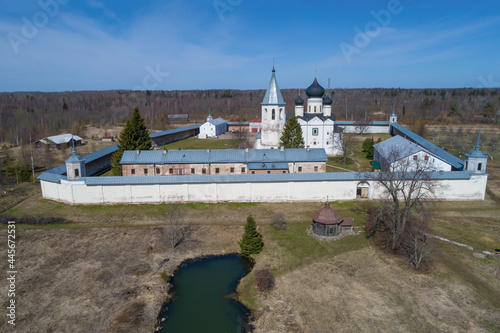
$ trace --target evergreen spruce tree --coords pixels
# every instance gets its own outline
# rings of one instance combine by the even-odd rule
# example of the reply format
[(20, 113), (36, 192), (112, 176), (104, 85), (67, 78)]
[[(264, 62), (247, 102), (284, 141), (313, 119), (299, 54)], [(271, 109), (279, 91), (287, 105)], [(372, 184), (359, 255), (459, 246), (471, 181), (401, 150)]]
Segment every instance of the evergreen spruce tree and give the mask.
[(293, 114), (288, 120), (285, 125), (283, 133), (280, 140), (280, 144), (286, 148), (304, 148), (304, 144), (301, 127), (296, 118)]
[(250, 257), (253, 254), (257, 254), (261, 252), (264, 245), (263, 243), (262, 236), (256, 229), (256, 224), (254, 218), (249, 214), (245, 227), (245, 231), (243, 235), (242, 240), (238, 243), (240, 247), (241, 254), (246, 257)]
[(119, 142), (118, 149), (112, 156), (112, 174), (118, 176), (122, 175), (122, 168), (119, 163), (125, 150), (149, 150), (151, 147), (151, 142), (149, 136), (149, 132), (145, 124), (144, 118), (141, 117), (138, 108), (135, 107), (131, 117), (128, 119), (124, 128), (120, 134), (118, 141)]

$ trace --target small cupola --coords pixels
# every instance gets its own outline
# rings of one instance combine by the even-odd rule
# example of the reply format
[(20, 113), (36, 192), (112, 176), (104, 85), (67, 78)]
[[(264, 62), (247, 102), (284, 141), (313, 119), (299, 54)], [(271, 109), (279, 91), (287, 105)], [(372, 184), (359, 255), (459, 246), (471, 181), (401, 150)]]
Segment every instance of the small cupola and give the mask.
[(68, 180), (75, 180), (81, 177), (86, 177), (85, 159), (77, 155), (77, 154), (74, 148), (73, 147), (72, 155), (65, 161), (66, 167), (66, 172)]
[(465, 155), (465, 163), (464, 170), (473, 173), (479, 174), (486, 173), (486, 167), (488, 156), (480, 150), (480, 134), (481, 130), (479, 130), (477, 142), (475, 149)]

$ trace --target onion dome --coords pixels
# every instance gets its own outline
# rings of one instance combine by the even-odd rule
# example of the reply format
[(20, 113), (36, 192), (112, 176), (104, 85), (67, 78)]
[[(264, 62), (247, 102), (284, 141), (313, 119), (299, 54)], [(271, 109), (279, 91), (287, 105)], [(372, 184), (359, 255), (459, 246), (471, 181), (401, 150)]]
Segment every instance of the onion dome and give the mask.
[(329, 201), (325, 202), (325, 206), (322, 208), (312, 216), (312, 220), (317, 223), (320, 223), (328, 225), (333, 224), (337, 224), (341, 222), (342, 220), (341, 216), (334, 210), (331, 208), (329, 202), (327, 202)]
[(314, 81), (308, 88), (307, 87), (306, 93), (309, 98), (322, 98), (325, 93), (325, 89), (318, 83), (316, 77)]
[(333, 102), (331, 98), (329, 97), (331, 96), (326, 95), (323, 99), (323, 104), (326, 105), (331, 105)]
[(304, 101), (299, 94), (298, 96), (295, 100), (295, 105), (302, 105), (302, 106), (304, 105)]

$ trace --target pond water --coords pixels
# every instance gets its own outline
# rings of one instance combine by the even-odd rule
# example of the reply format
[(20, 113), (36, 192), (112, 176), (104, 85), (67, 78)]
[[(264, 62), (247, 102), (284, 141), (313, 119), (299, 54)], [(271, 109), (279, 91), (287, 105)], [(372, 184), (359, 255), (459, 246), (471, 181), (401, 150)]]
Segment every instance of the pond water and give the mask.
[(160, 332), (179, 333), (185, 332), (194, 333), (203, 332), (226, 333), (246, 332), (246, 321), (250, 312), (247, 308), (232, 298), (231, 294), (236, 293), (236, 287), (240, 279), (247, 274), (251, 267), (249, 261), (235, 254), (222, 256), (212, 257), (193, 260), (184, 263), (179, 269), (172, 280), (175, 299), (170, 303), (163, 306), (158, 318), (167, 318), (162, 324)]

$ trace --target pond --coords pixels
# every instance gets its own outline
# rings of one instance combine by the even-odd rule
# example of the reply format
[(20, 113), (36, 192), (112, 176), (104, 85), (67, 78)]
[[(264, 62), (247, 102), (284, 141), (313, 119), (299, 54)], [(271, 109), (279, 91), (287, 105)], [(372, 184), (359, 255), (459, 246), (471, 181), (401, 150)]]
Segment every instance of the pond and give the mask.
[(187, 261), (179, 268), (172, 281), (175, 299), (171, 302), (164, 305), (158, 319), (167, 318), (160, 324), (162, 328), (159, 332), (180, 333), (184, 332), (195, 333), (199, 332), (208, 333), (212, 332), (217, 333), (229, 332), (227, 333), (246, 332), (247, 322), (250, 311), (240, 303), (233, 298), (239, 280), (247, 274), (251, 268), (250, 262), (236, 254), (221, 256), (215, 256)]

